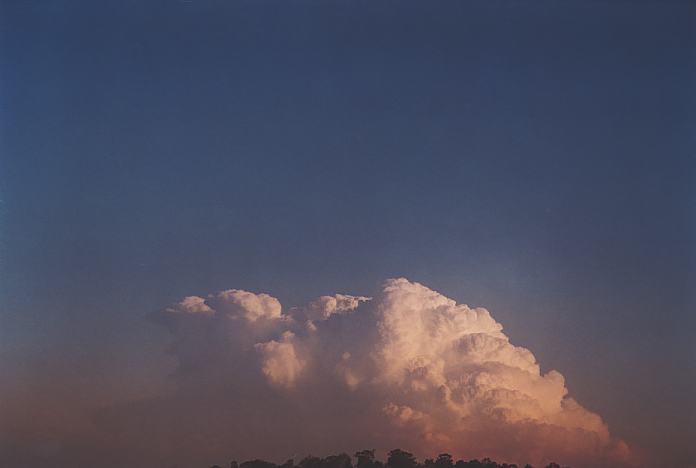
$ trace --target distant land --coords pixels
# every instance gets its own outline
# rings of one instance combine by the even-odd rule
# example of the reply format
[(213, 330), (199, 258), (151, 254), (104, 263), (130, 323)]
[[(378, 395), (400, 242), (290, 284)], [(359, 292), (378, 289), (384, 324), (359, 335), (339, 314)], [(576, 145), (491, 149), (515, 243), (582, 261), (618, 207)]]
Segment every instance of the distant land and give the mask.
[[(488, 458), (465, 460), (455, 460), (449, 453), (441, 453), (435, 458), (427, 458), (421, 464), (412, 453), (398, 449), (389, 451), (386, 463), (376, 459), (374, 450), (363, 450), (355, 453), (356, 464), (349, 454), (343, 453), (322, 458), (310, 455), (304, 458), (296, 465), (292, 458), (281, 464), (277, 464), (260, 459), (251, 460), (240, 463), (233, 461), (229, 463), (229, 468), (357, 468), (518, 468), (523, 466), (513, 463), (499, 463)], [(562, 466), (552, 461), (543, 468), (571, 468), (568, 466)], [(529, 464), (524, 464), (523, 468), (535, 468)], [(220, 465), (214, 465), (209, 468), (225, 468)]]

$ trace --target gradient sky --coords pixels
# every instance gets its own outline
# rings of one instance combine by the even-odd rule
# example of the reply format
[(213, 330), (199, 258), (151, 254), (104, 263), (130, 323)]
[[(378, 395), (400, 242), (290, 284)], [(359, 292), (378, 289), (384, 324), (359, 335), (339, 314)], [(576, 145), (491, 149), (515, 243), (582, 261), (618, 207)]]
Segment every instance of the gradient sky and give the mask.
[(191, 1), (145, 2), (1, 2), (0, 15), (0, 397), (21, 394), (50, 404), (78, 391), (109, 402), (149, 393), (168, 372), (167, 333), (147, 321), (147, 315), (185, 296), (232, 288), (269, 292), (291, 306), (330, 292), (372, 295), (384, 279), (401, 275), (425, 284), (463, 303), (489, 308), (514, 342), (532, 349), (544, 369), (559, 369), (575, 397), (607, 422), (614, 434), (683, 466), (696, 462), (696, 317), (696, 3), (684, 1), (351, 1)]

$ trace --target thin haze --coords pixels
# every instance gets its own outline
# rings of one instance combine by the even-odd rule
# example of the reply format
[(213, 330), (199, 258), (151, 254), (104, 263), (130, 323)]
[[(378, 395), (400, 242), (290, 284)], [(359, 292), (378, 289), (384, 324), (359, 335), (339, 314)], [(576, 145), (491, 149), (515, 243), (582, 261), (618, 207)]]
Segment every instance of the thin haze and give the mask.
[[(200, 367), (192, 355), (175, 353), (183, 331), (151, 318), (183, 300), (234, 289), (277, 297), (284, 314), (321, 296), (341, 293), (380, 298), (385, 279), (405, 277), (461, 304), (488, 309), (511, 344), (533, 352), (541, 379), (554, 369), (564, 376), (563, 389), (608, 431), (601, 459), (624, 443), (653, 466), (696, 464), (696, 349), (694, 345), (696, 262), (696, 132), (696, 9), (692, 1), (494, 1), (462, 2), (307, 2), (127, 1), (98, 6), (91, 2), (1, 2), (0, 16), (0, 457), (24, 467), (51, 458), (53, 466), (76, 466), (119, 453), (132, 464), (175, 456), (199, 465), (220, 454), (237, 450), (223, 435), (219, 443), (178, 426), (177, 400), (188, 402), (191, 428), (204, 428), (221, 405), (240, 424), (264, 421), (252, 411), (238, 415), (222, 390), (232, 375), (216, 367), (205, 369), (203, 380), (212, 383), (208, 403), (190, 397), (186, 369)], [(333, 438), (315, 436), (316, 447), (271, 445), (272, 456), (366, 448), (399, 440), (384, 439), (362, 448), (359, 427)], [(277, 371), (250, 357), (240, 371), (256, 372), (247, 387), (266, 396), (285, 415), (279, 385), (254, 385)], [(294, 327), (251, 343), (255, 359), (287, 348), (285, 341), (304, 337)], [(373, 402), (385, 422), (417, 405), (383, 398)], [(326, 341), (381, 348), (379, 339), (322, 333)], [(132, 438), (133, 414), (147, 414), (153, 438)], [(279, 383), (315, 375), (304, 356)], [(432, 416), (433, 438), (446, 415), (423, 403), (419, 414)], [(401, 448), (421, 451), (407, 430)], [(346, 397), (336, 411), (348, 413), (356, 401)], [(453, 429), (451, 448), (468, 455)], [(501, 444), (492, 453), (515, 453), (515, 447)], [(225, 364), (224, 351), (202, 347), (214, 356)], [(379, 391), (398, 396), (386, 383)]]

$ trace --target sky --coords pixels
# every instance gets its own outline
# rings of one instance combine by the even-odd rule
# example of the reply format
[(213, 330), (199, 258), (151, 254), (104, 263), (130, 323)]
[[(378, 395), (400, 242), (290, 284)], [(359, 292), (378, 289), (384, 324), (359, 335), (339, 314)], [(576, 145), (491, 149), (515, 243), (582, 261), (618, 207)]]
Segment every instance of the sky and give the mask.
[[(402, 278), (461, 304), (488, 309), (512, 344), (528, 349), (540, 365), (540, 379), (553, 369), (563, 374), (569, 394), (636, 452), (645, 466), (696, 465), (696, 339), (696, 158), (696, 4), (676, 1), (220, 1), (0, 2), (0, 376), (0, 456), (16, 466), (71, 466), (113, 453), (114, 446), (86, 438), (96, 424), (104, 441), (133, 429), (134, 420), (109, 414), (152, 410), (154, 422), (148, 436), (157, 441), (173, 402), (191, 404), (187, 416), (234, 404), (220, 395), (206, 408), (188, 397), (190, 377), (180, 376), (186, 365), (205, 367), (185, 351), (199, 331), (152, 318), (193, 296), (213, 301), (218, 292), (235, 289), (277, 298), (284, 316), (322, 296), (340, 293), (375, 298), (356, 308), (384, 333), (390, 295), (387, 279)], [(235, 446), (145, 444), (142, 448), (125, 436), (117, 449), (154, 461), (177, 455), (199, 466), (226, 450), (234, 458)], [(301, 363), (321, 359), (296, 326), (284, 325), (251, 346), (263, 356), (297, 339)], [(342, 317), (323, 321), (318, 334), (333, 344), (352, 336), (336, 332)], [(319, 441), (313, 451), (361, 449), (340, 435)], [(257, 391), (274, 372), (243, 365)], [(201, 383), (232, 385), (214, 369), (205, 369)], [(293, 448), (258, 445), (253, 447), (280, 459)], [(377, 350), (385, 349), (387, 334), (364, 342), (361, 334), (353, 339)], [(287, 401), (272, 384), (261, 391), (270, 400)], [(212, 306), (242, 324), (243, 313)], [(238, 351), (211, 345), (211, 357)], [(392, 382), (376, 389), (394, 397)], [(306, 375), (319, 379), (307, 363)]]

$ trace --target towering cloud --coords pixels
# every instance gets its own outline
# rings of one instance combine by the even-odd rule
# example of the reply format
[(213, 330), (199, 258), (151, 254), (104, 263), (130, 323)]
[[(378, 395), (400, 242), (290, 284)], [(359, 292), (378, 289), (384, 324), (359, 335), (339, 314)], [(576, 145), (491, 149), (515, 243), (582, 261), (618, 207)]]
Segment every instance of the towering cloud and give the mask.
[(611, 436), (603, 420), (569, 397), (563, 376), (555, 370), (543, 374), (531, 351), (512, 344), (486, 308), (468, 308), (420, 284), (402, 278), (388, 280), (375, 298), (340, 294), (323, 296), (305, 306), (283, 311), (279, 301), (268, 295), (233, 289), (203, 297), (188, 297), (162, 312), (161, 318), (175, 336), (172, 351), (178, 363), (176, 400), (191, 407), (203, 407), (191, 401), (186, 389), (206, 387), (207, 400), (244, 423), (225, 426), (227, 448), (231, 453), (250, 443), (265, 453), (287, 455), (288, 444), (305, 451), (352, 450), (366, 447), (391, 448), (397, 443), (422, 455), (444, 450), (461, 457), (490, 456), (509, 461), (540, 463), (555, 459), (578, 466), (618, 465), (631, 458), (627, 445)]

